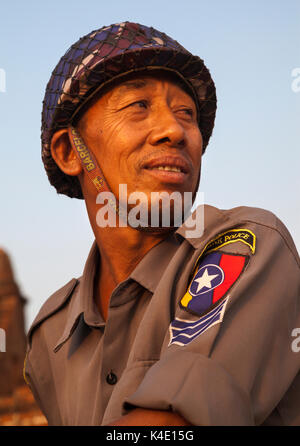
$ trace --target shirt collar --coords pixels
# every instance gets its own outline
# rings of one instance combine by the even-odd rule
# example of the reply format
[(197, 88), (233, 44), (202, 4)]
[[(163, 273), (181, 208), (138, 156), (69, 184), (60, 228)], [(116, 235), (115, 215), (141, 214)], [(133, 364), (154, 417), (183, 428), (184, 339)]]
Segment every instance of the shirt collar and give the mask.
[(165, 239), (151, 249), (139, 263), (131, 274), (130, 277), (152, 293), (154, 293), (162, 275), (181, 242), (182, 241), (177, 238), (172, 233)]
[[(94, 241), (90, 251), (84, 268), (83, 275), (78, 279), (78, 283), (73, 293), (70, 303), (67, 316), (67, 321), (62, 335), (57, 342), (53, 350), (57, 352), (61, 347), (70, 337), (74, 331), (81, 316), (87, 325), (95, 327), (105, 327), (105, 322), (97, 309), (93, 298), (94, 280), (97, 269), (99, 267), (100, 257), (96, 241)], [(153, 294), (159, 281), (171, 258), (181, 242), (172, 234), (151, 249), (138, 264), (127, 280), (133, 280)]]
[[(193, 213), (176, 232), (176, 237), (185, 239), (196, 249), (202, 245), (206, 238), (211, 238), (214, 233), (221, 232), (223, 228), (225, 229), (232, 224), (230, 217), (230, 212), (226, 211), (226, 212), (212, 206), (204, 204), (206, 205), (199, 205)], [(197, 226), (194, 225), (197, 220)]]

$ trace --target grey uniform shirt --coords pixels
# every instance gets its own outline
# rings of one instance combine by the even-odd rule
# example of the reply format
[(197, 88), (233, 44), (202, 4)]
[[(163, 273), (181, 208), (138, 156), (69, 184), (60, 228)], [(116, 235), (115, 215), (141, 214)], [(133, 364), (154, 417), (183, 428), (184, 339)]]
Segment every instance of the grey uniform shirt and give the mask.
[(184, 225), (162, 242), (150, 250), (127, 279), (116, 287), (111, 296), (107, 322), (102, 319), (93, 301), (93, 280), (100, 261), (96, 243), (92, 247), (81, 278), (73, 279), (46, 301), (28, 332), (28, 347), (24, 370), (24, 376), (50, 425), (104, 425), (115, 421), (134, 407), (176, 411), (194, 425), (300, 425), (300, 350), (291, 347), (297, 345), (293, 329), (300, 327), (300, 260), (292, 238), (283, 224), (270, 212), (254, 208), (240, 207), (229, 210), (222, 210), (206, 205), (204, 211), (204, 234), (198, 238), (187, 238)]

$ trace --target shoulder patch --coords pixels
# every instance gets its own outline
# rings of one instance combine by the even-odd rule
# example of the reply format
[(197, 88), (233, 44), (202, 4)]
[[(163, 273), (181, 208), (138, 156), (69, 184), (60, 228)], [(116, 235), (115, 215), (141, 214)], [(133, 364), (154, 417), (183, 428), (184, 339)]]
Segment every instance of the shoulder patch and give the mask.
[(248, 229), (240, 228), (236, 229), (232, 229), (220, 234), (216, 237), (207, 243), (203, 250), (201, 254), (202, 255), (209, 252), (214, 251), (222, 247), (231, 243), (237, 242), (241, 242), (249, 246), (252, 254), (256, 253), (255, 252), (256, 244), (256, 236), (253, 232)]
[(225, 253), (221, 251), (213, 251), (205, 256), (197, 266), (187, 291), (180, 302), (180, 307), (188, 312), (198, 316), (202, 316), (216, 306), (219, 302), (228, 292), (240, 276), (248, 263), (249, 256)]

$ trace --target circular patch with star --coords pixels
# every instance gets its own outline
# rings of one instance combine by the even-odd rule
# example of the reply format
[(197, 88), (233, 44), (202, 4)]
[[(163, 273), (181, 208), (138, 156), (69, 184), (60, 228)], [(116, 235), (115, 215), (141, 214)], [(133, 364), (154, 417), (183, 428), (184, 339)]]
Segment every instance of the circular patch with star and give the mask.
[(207, 292), (214, 289), (222, 283), (224, 279), (224, 273), (222, 269), (218, 265), (212, 264), (207, 264), (199, 269), (190, 286), (189, 292), (192, 296), (196, 296)]
[(248, 256), (223, 253), (218, 250), (207, 255), (201, 259), (194, 276), (186, 293), (180, 301), (180, 306), (193, 314), (201, 315), (209, 311), (229, 290), (238, 279), (245, 267), (248, 261)]

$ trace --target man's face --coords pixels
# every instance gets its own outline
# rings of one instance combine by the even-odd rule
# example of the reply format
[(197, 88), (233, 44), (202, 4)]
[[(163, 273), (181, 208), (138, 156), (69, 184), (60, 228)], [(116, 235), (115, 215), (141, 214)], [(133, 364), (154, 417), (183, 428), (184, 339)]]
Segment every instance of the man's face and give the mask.
[(175, 191), (194, 193), (197, 185), (200, 168), (202, 149), (202, 137), (197, 122), (196, 106), (191, 96), (184, 91), (170, 76), (162, 73), (153, 75), (140, 75), (123, 82), (112, 88), (91, 105), (79, 121), (78, 128), (86, 143), (95, 156), (113, 193), (118, 198), (119, 184), (127, 184), (127, 194), (137, 191), (145, 192), (150, 204), (151, 192), (160, 192), (165, 191), (170, 194)]

